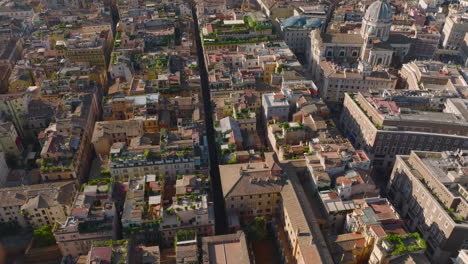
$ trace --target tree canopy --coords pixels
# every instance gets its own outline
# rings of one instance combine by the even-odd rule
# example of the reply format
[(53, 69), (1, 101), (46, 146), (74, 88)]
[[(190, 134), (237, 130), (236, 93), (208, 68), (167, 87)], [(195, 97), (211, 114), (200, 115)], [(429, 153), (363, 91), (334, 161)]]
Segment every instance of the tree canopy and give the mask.
[(263, 217), (256, 217), (253, 221), (249, 223), (246, 229), (246, 233), (247, 237), (250, 241), (260, 241), (266, 238), (268, 233), (266, 227), (266, 219)]
[(52, 228), (48, 225), (46, 225), (34, 230), (33, 235), (33, 237), (35, 242), (38, 247), (44, 247), (52, 245), (56, 243), (55, 239), (52, 232)]

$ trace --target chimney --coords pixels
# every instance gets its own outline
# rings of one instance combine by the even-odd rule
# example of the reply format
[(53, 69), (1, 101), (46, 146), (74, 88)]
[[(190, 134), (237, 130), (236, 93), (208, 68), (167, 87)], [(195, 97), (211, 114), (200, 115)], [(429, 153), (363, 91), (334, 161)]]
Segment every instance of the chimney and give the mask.
[(296, 237), (294, 245), (293, 253), (293, 257), (296, 258), (298, 247), (298, 243), (299, 231), (299, 227), (296, 231)]

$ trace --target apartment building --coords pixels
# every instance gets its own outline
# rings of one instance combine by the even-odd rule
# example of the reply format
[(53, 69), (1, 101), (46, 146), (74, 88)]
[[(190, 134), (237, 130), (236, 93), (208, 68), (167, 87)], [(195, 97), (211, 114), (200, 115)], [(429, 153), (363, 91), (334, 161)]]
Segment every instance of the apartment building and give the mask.
[(149, 174), (139, 178), (130, 178), (128, 181), (128, 190), (126, 194), (125, 202), (123, 207), (121, 219), (124, 235), (128, 237), (132, 236), (135, 240), (139, 235), (139, 238), (143, 238), (147, 241), (156, 239), (160, 236), (155, 232), (157, 223), (161, 216), (162, 206), (162, 195), (164, 188), (164, 184), (161, 177), (153, 174)]
[(441, 62), (431, 61), (413, 61), (403, 65), (399, 72), (400, 75), (406, 83), (406, 87), (410, 90), (438, 91), (445, 90), (450, 91), (456, 95), (457, 91), (456, 86), (460, 85), (457, 80), (462, 77), (457, 68), (453, 65), (448, 65)]
[(345, 93), (350, 92), (366, 92), (378, 89), (394, 90), (396, 86), (398, 78), (387, 71), (375, 69), (366, 62), (360, 62), (356, 69), (342, 67), (330, 61), (321, 61), (319, 64), (318, 72), (315, 73), (315, 80), (320, 88), (319, 92), (321, 96), (325, 101), (337, 103), (343, 102)]
[[(312, 154), (305, 155), (305, 161), (309, 175), (311, 179), (312, 189), (316, 191), (331, 188), (333, 184), (332, 179), (336, 179), (343, 176), (349, 171), (358, 170), (363, 173), (370, 170), (371, 166), (371, 161), (363, 150), (354, 150), (349, 144), (337, 144), (335, 148), (328, 146), (325, 144), (322, 145), (323, 149), (319, 150)], [(356, 174), (352, 173), (346, 176), (353, 179), (353, 175), (358, 176), (360, 172)]]
[(456, 50), (460, 49), (464, 41), (465, 35), (468, 31), (468, 19), (465, 14), (457, 13), (458, 14), (453, 14), (446, 17), (445, 23), (442, 32), (443, 36), (442, 45), (443, 48)]
[(24, 93), (17, 93), (11, 94), (4, 94), (0, 95), (0, 112), (4, 120), (11, 120), (14, 124), (20, 136), (23, 137), (27, 134), (27, 125), (28, 105), (31, 100), (31, 95)]
[(26, 117), (26, 122), (27, 130), (28, 134), (37, 138), (41, 132), (45, 130), (50, 124), (53, 120), (55, 115), (55, 106), (51, 103), (44, 100), (33, 100), (28, 103), (27, 108), (28, 109)]
[(298, 164), (291, 162), (287, 164), (282, 164), (285, 168), (285, 173), (288, 177), (280, 193), (280, 201), (279, 215), (274, 224), (275, 230), (275, 235), (282, 249), (282, 260), (288, 263), (302, 263), (306, 264), (323, 263), (334, 263), (332, 256), (328, 248), (319, 226), (317, 217), (313, 211), (308, 199), (307, 194), (299, 181), (297, 171), (301, 169), (302, 165), (297, 166)]
[(127, 144), (130, 144), (131, 140), (135, 138), (143, 136), (144, 132), (143, 126), (143, 122), (140, 120), (124, 120), (120, 121), (106, 121), (96, 122), (93, 133), (91, 141), (92, 144), (96, 153), (102, 155), (108, 155), (110, 151), (113, 144), (119, 142)]
[(160, 227), (162, 242), (165, 247), (172, 247), (174, 244), (174, 238), (179, 231), (194, 231), (199, 236), (213, 236), (215, 232), (214, 228), (215, 224), (214, 210), (213, 203), (208, 201), (208, 196), (206, 192), (202, 192), (198, 193), (194, 191), (184, 196), (173, 197), (172, 204), (162, 212), (162, 223)]
[(159, 93), (153, 93), (155, 94), (150, 94), (130, 96), (117, 96), (109, 99), (104, 103), (103, 108), (103, 118), (105, 121), (114, 120), (128, 120), (138, 115), (146, 114), (151, 115), (155, 114), (159, 104), (161, 103)]
[(297, 155), (301, 155), (305, 152), (307, 152), (307, 144), (306, 139), (311, 138), (306, 136), (311, 134), (306, 132), (307, 130), (301, 122), (290, 122), (278, 123), (268, 124), (267, 131), (267, 137), (269, 146), (276, 152), (281, 159), (285, 159)]
[(40, 95), (41, 99), (53, 102), (56, 102), (60, 100), (62, 96), (66, 96), (71, 92), (79, 93), (86, 92), (95, 92), (100, 96), (102, 86), (106, 85), (106, 80), (107, 78), (105, 74), (94, 67), (80, 66), (81, 62), (74, 62), (69, 66), (59, 67), (56, 69), (49, 69), (51, 77), (40, 82), (39, 87)]
[(24, 149), (21, 142), (21, 138), (19, 137), (14, 125), (12, 122), (1, 122), (0, 125), (0, 146), (5, 154), (6, 155), (11, 155), (16, 157), (20, 156)]
[(263, 117), (265, 122), (271, 120), (275, 120), (280, 122), (284, 122), (288, 121), (289, 115), (289, 107), (290, 109), (289, 103), (286, 98), (282, 93), (263, 93), (262, 97)]
[(114, 187), (114, 180), (111, 178), (95, 179), (83, 185), (82, 190), (76, 196), (72, 206), (71, 211), (65, 221), (55, 224), (53, 228), (54, 236), (62, 255), (76, 257), (87, 254), (91, 248), (93, 241), (115, 239), (117, 227), (118, 217), (115, 204), (112, 199), (112, 195)]
[(239, 106), (233, 106), (233, 115), (236, 121), (238, 122), (240, 130), (246, 133), (251, 133), (256, 131), (257, 126), (257, 122), (256, 113), (252, 111), (245, 107), (237, 105)]
[(441, 38), (441, 34), (437, 27), (430, 25), (432, 26), (424, 26), (421, 28), (416, 30), (414, 35), (413, 40), (410, 51), (408, 55), (410, 59), (427, 60), (431, 60), (434, 56)]
[(205, 237), (201, 238), (201, 250), (200, 254), (202, 255), (202, 264), (216, 263), (225, 264), (232, 264), (236, 263), (241, 264), (250, 264), (253, 258), (253, 257), (249, 251), (248, 244), (245, 235), (242, 231), (238, 231), (238, 232), (231, 234), (212, 236)]
[(226, 12), (226, 0), (209, 0), (207, 1), (197, 1), (197, 15), (199, 16), (214, 15), (219, 13), (221, 14)]
[[(2, 41), (2, 49), (0, 50), (1, 54), (0, 59), (0, 66), (6, 66), (6, 68), (2, 68), (11, 74), (11, 71), (16, 62), (21, 58), (21, 54), (23, 50), (23, 42), (21, 38), (12, 38), (14, 39), (10, 39)], [(8, 85), (8, 83), (9, 73), (6, 77), (7, 79), (6, 81)], [(6, 88), (5, 91), (7, 90)]]
[(162, 173), (165, 177), (165, 181), (175, 182), (176, 175), (181, 174), (191, 174), (195, 172), (196, 167), (200, 165), (200, 157), (195, 154), (192, 140), (183, 140), (170, 143), (164, 146), (164, 144), (155, 146), (151, 145), (125, 146), (125, 143), (114, 143), (110, 151), (109, 164), (111, 175), (119, 179), (127, 179), (130, 177), (140, 177), (147, 174), (157, 174)]
[(55, 47), (59, 53), (64, 55), (68, 60), (75, 62), (86, 62), (93, 66), (95, 66), (107, 70), (107, 65), (108, 65), (113, 45), (113, 40), (112, 31), (108, 30), (98, 32), (92, 31), (79, 33), (66, 40), (59, 40), (55, 43)]
[(86, 94), (84, 95), (71, 95), (64, 98), (64, 106), (56, 113), (55, 122), (50, 124), (39, 136), (39, 140), (42, 146), (40, 163), (41, 174), (43, 181), (53, 181), (67, 179), (76, 179), (81, 182), (87, 175), (90, 165), (92, 152), (91, 143), (92, 134), (94, 129), (95, 121), (100, 114), (100, 109), (97, 104), (97, 98), (96, 94)]
[(21, 227), (25, 228), (29, 227), (38, 228), (44, 225), (53, 225), (57, 222), (64, 221), (71, 208), (76, 187), (74, 182), (69, 181), (67, 182), (61, 182), (4, 188), (0, 189), (0, 198), (2, 202), (0, 209), (0, 222), (7, 222), (14, 221), (18, 222)]
[(465, 119), (452, 113), (428, 112), (399, 107), (396, 102), (384, 97), (378, 97), (366, 96), (359, 93), (355, 95), (346, 94), (340, 121), (343, 130), (356, 148), (365, 150), (369, 157), (373, 159), (373, 166), (380, 168), (391, 168), (394, 163), (395, 155), (407, 154), (412, 150), (438, 151), (462, 149), (468, 147), (468, 127)]
[[(111, 240), (105, 241), (97, 241), (93, 243), (91, 248), (88, 253), (84, 256), (80, 256), (80, 263), (86, 264), (103, 263), (115, 264), (124, 262), (125, 263), (132, 263), (130, 259), (141, 257), (140, 252), (134, 251), (132, 244), (127, 240), (119, 240), (115, 241)], [(156, 261), (150, 263), (153, 263), (159, 264), (159, 257)], [(147, 255), (151, 255), (151, 253), (147, 251)], [(159, 255), (159, 249), (158, 252)]]
[(239, 124), (239, 122), (230, 116), (228, 116), (218, 121), (220, 122), (219, 123), (219, 133), (222, 141), (220, 141), (221, 144), (229, 146), (228, 144), (234, 144), (236, 149), (239, 150), (243, 150), (244, 148), (244, 138), (241, 130)]
[(243, 223), (258, 216), (265, 216), (270, 217), (276, 214), (280, 208), (280, 192), (284, 182), (282, 169), (273, 159), (273, 153), (265, 153), (265, 162), (241, 164), (220, 165), (220, 174), (226, 211), (236, 211)]
[(24, 20), (28, 24), (32, 22), (32, 18), (34, 17), (35, 13), (33, 8), (23, 3), (18, 2), (12, 5), (3, 5), (0, 9), (0, 15), (2, 16), (11, 17), (20, 20)]
[(426, 255), (436, 263), (446, 263), (457, 256), (459, 250), (467, 249), (468, 225), (468, 208), (466, 184), (467, 170), (466, 162), (467, 158), (467, 151), (460, 150), (456, 151), (433, 152), (423, 151), (413, 151), (408, 155), (398, 155), (387, 188), (388, 196), (411, 231), (418, 231), (427, 243)]

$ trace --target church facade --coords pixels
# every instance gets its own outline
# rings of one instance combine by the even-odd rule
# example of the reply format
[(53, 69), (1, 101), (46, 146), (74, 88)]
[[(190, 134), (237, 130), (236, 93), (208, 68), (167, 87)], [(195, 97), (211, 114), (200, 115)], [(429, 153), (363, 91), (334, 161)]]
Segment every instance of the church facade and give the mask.
[(308, 49), (306, 55), (313, 72), (321, 60), (332, 61), (350, 67), (356, 67), (359, 60), (368, 63), (373, 66), (381, 65), (385, 67), (392, 65), (394, 63), (403, 61), (407, 55), (411, 47), (411, 38), (401, 34), (391, 32), (392, 21), (393, 14), (391, 5), (385, 0), (379, 0), (374, 2), (369, 6), (363, 19), (361, 28), (359, 33), (352, 34), (342, 33), (322, 33), (317, 30), (312, 32), (308, 44)]

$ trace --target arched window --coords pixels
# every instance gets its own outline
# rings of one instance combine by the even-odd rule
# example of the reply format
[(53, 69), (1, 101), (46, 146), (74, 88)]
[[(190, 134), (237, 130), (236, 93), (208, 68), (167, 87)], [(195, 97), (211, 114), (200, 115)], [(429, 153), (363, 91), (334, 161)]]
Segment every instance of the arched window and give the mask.
[(383, 64), (381, 63), (383, 62), (382, 58), (378, 58), (377, 63), (377, 65)]
[(345, 51), (340, 51), (339, 53), (339, 57), (345, 57)]

